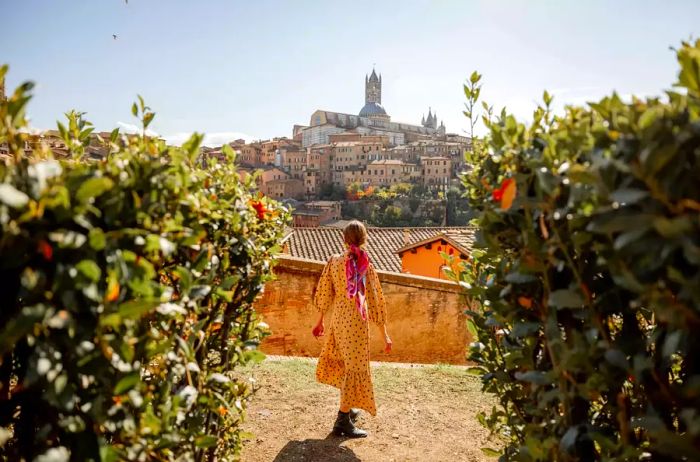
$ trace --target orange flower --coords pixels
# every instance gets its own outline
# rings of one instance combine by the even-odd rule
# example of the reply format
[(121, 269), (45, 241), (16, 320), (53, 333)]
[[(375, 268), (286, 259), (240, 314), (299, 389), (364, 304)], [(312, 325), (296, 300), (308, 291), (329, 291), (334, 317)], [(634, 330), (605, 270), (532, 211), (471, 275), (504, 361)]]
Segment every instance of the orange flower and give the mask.
[(107, 291), (105, 298), (106, 302), (112, 302), (117, 300), (120, 292), (120, 288), (119, 283), (113, 279), (109, 281)]
[(251, 201), (250, 204), (256, 211), (259, 220), (263, 220), (265, 216), (265, 213), (269, 211), (266, 207), (264, 203), (261, 201)]
[(51, 261), (53, 256), (53, 249), (51, 245), (45, 240), (42, 239), (38, 244), (38, 250), (42, 255), (46, 261)]
[(518, 303), (523, 307), (527, 309), (531, 309), (532, 307), (532, 303), (533, 303), (531, 298), (523, 296), (519, 296), (521, 297), (518, 297)]
[(501, 184), (500, 188), (493, 190), (492, 195), (493, 201), (501, 201), (501, 209), (506, 210), (510, 209), (517, 192), (517, 186), (515, 180), (512, 178), (508, 178), (503, 180)]
[(220, 416), (225, 416), (228, 412), (228, 411), (224, 406), (220, 406), (218, 409), (218, 412)]

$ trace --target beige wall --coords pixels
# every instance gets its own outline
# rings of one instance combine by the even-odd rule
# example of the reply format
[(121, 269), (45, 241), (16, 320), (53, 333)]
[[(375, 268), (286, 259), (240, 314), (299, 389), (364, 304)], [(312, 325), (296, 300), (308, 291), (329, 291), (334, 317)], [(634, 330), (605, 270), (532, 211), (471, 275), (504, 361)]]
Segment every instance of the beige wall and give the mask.
[[(372, 327), (371, 360), (405, 362), (466, 364), (466, 347), (471, 341), (466, 328), (465, 304), (461, 299), (459, 286), (451, 282), (415, 276), (378, 271), (387, 302), (388, 318), (388, 330), (394, 342), (394, 351), (388, 355), (383, 352), (383, 342), (376, 328)], [(312, 336), (311, 330), (319, 315), (312, 303), (312, 294), (324, 265), (318, 262), (283, 256), (275, 270), (277, 280), (267, 283), (264, 293), (256, 303), (256, 308), (271, 328), (273, 334), (263, 342), (262, 349), (265, 353), (298, 356), (318, 356), (323, 343)]]
[(424, 185), (430, 187), (438, 187), (446, 189), (449, 184), (450, 179), (452, 175), (452, 164), (451, 159), (444, 157), (422, 157), (421, 160)]

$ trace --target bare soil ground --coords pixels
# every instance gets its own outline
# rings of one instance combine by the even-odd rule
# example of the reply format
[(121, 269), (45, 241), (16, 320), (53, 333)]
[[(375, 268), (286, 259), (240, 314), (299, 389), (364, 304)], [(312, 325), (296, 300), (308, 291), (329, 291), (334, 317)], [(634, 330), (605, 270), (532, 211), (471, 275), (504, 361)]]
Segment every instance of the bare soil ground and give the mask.
[(256, 435), (245, 443), (242, 458), (243, 462), (348, 461), (495, 461), (483, 454), (480, 448), (498, 446), (494, 439), (475, 419), (476, 413), (490, 408), (492, 403), (489, 397), (481, 393), (479, 381), (466, 373), (463, 367), (439, 365), (413, 365), (385, 363), (372, 363), (372, 368), (378, 412), (376, 418), (363, 413), (357, 425), (370, 433), (368, 438), (355, 440), (332, 436), (331, 430), (338, 409), (339, 393), (335, 388), (315, 382), (315, 361), (305, 358), (268, 357), (263, 363), (243, 370), (245, 375), (254, 377), (260, 387), (248, 408), (248, 417), (243, 429)]

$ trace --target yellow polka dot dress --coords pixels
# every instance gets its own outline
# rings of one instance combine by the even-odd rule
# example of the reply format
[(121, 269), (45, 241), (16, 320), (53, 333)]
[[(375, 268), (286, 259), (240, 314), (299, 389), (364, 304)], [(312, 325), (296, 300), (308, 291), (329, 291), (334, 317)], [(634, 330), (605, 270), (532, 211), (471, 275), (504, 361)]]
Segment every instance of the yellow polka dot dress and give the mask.
[(366, 278), (366, 293), (368, 320), (364, 320), (356, 307), (354, 299), (349, 299), (346, 294), (345, 255), (336, 255), (330, 259), (323, 271), (315, 292), (314, 301), (317, 309), (325, 313), (332, 308), (332, 320), (325, 334), (327, 339), (318, 361), (316, 376), (318, 382), (334, 386), (341, 390), (341, 407), (350, 407), (363, 409), (374, 416), (376, 412), (369, 360), (369, 320), (381, 326), (386, 322), (386, 305), (377, 274), (371, 262), (368, 268)]

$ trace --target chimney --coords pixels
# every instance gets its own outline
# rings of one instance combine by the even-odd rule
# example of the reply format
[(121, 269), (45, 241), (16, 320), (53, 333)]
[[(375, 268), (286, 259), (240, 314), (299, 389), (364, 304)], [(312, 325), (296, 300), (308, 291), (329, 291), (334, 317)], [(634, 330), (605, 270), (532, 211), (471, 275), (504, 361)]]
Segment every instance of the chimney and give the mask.
[(409, 228), (404, 228), (403, 231), (403, 236), (404, 246), (409, 245), (410, 243), (410, 232)]

